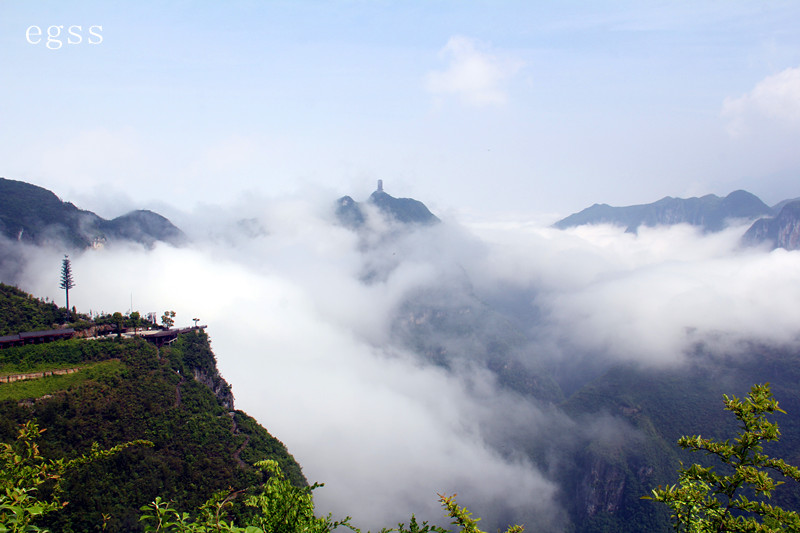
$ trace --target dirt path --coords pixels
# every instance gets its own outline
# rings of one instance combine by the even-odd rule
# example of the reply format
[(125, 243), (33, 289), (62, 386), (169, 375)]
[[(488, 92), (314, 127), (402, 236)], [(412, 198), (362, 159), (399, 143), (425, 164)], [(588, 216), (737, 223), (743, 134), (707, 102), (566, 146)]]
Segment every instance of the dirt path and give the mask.
[[(245, 435), (245, 440), (241, 446), (234, 452), (233, 456), (236, 461), (241, 467), (246, 468), (251, 468), (251, 466), (244, 462), (240, 457), (242, 450), (249, 444), (250, 438), (248, 435)], [(231, 431), (235, 435), (241, 434), (240, 433), (234, 417), (231, 417), (232, 427)]]
[(77, 372), (83, 369), (82, 367), (73, 367), (75, 368), (59, 369), (36, 372), (11, 374), (2, 376), (0, 376), (0, 383), (10, 383), (23, 380), (38, 379), (45, 377), (56, 375), (63, 375)]

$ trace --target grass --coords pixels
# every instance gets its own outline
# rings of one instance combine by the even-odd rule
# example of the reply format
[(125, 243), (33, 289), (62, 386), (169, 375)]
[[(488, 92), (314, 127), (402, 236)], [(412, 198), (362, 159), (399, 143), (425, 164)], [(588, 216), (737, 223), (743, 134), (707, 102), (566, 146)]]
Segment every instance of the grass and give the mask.
[(10, 364), (0, 364), (0, 377), (4, 377), (9, 375), (35, 373), (68, 368), (82, 367), (87, 367), (88, 363), (80, 363), (69, 365), (62, 363), (42, 363), (33, 365), (29, 364), (16, 365)]
[[(124, 370), (125, 366), (120, 360), (109, 360), (103, 362), (81, 365), (82, 370), (70, 374), (49, 376), (37, 379), (32, 379), (7, 383), (0, 383), (0, 400), (20, 400), (38, 398), (60, 391), (67, 390), (85, 381), (117, 376)], [(26, 370), (26, 372), (36, 372), (46, 370), (52, 370), (65, 367), (51, 365), (47, 368), (41, 368)], [(15, 373), (4, 370), (3, 374)]]

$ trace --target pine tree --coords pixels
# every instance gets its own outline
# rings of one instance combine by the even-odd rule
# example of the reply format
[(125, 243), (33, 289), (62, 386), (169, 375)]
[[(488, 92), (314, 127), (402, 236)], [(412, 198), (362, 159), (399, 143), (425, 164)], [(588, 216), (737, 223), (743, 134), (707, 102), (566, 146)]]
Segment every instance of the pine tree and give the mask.
[(62, 261), (61, 278), (60, 288), (65, 289), (66, 293), (66, 306), (68, 317), (68, 319), (71, 319), (71, 315), (69, 303), (69, 290), (75, 286), (71, 270), (71, 264), (67, 254)]

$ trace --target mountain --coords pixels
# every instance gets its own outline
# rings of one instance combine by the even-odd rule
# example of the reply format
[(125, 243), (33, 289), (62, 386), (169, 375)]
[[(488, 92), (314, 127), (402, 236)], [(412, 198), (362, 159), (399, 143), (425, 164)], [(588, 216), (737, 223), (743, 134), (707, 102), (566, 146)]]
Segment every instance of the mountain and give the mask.
[(110, 238), (138, 242), (151, 247), (159, 240), (170, 244), (177, 245), (185, 244), (187, 240), (186, 235), (166, 218), (149, 210), (136, 210), (105, 222), (100, 226)]
[(52, 191), (24, 182), (0, 178), (0, 234), (13, 241), (19, 241), (39, 245), (47, 243), (62, 244), (78, 249), (101, 245), (109, 241), (128, 240), (151, 246), (158, 240), (179, 246), (187, 241), (186, 235), (165, 218), (150, 211), (135, 211), (108, 221), (89, 211), (80, 209), (71, 203), (61, 201)]
[(779, 213), (784, 206), (789, 203), (793, 202), (800, 201), (800, 198), (793, 198), (791, 199), (787, 199), (783, 200), (776, 204), (771, 207), (773, 214), (775, 214)]
[[(65, 482), (63, 500), (70, 502), (63, 510), (48, 516), (46, 525), (53, 531), (94, 531), (103, 523), (111, 531), (142, 531), (139, 508), (159, 496), (184, 510), (196, 509), (216, 491), (240, 490), (264, 481), (263, 473), (252, 466), (258, 460), (275, 459), (288, 479), (301, 488), (308, 485), (300, 467), (283, 444), (243, 411), (234, 409), (231, 388), (219, 373), (208, 337), (202, 328), (193, 328), (168, 345), (158, 347), (140, 338), (74, 339), (0, 348), (0, 377), (23, 374), (31, 379), (10, 382), (0, 381), (0, 442), (12, 442), (23, 422), (35, 419), (44, 430), (38, 443), (44, 456), (73, 458), (88, 451), (95, 441), (104, 449), (128, 440), (147, 439), (154, 447), (132, 447), (108, 459), (93, 462)], [(0, 284), (0, 331), (6, 332), (21, 326), (50, 326), (52, 306), (11, 287)], [(37, 378), (42, 371), (53, 372), (53, 376)], [(16, 307), (21, 311), (15, 315), (8, 310)], [(77, 323), (75, 329), (90, 325)]]
[(756, 219), (763, 216), (772, 215), (773, 211), (756, 196), (743, 190), (737, 190), (723, 198), (710, 194), (699, 198), (695, 197), (686, 199), (666, 197), (654, 203), (620, 207), (613, 207), (606, 204), (596, 204), (557, 222), (552, 226), (561, 229), (589, 224), (611, 224), (624, 226), (628, 232), (635, 232), (640, 225), (648, 226), (667, 225), (685, 223), (701, 227), (706, 231), (714, 232), (724, 229), (729, 219)]
[[(388, 219), (405, 224), (431, 225), (441, 221), (430, 212), (422, 202), (409, 198), (396, 198), (383, 191), (383, 181), (378, 179), (378, 187), (369, 197), (367, 204), (375, 207)], [(337, 199), (336, 215), (340, 224), (353, 229), (361, 228), (367, 220), (364, 206), (355, 201), (348, 195)]]
[(800, 250), (800, 199), (777, 204), (782, 207), (776, 216), (764, 218), (755, 221), (742, 238), (742, 242), (747, 245), (758, 245), (766, 242), (771, 244), (772, 248), (783, 248), (789, 250)]
[[(732, 357), (698, 351), (692, 364), (685, 367), (649, 369), (627, 364), (617, 365), (573, 395), (561, 407), (578, 421), (609, 417), (608, 430), (613, 434), (578, 446), (570, 461), (559, 474), (566, 505), (570, 506), (578, 532), (601, 531), (629, 532), (650, 531), (673, 531), (665, 522), (667, 513), (653, 502), (641, 499), (651, 488), (675, 483), (680, 460), (686, 465), (696, 462), (707, 466), (717, 464), (708, 457), (680, 450), (675, 443), (680, 436), (698, 434), (723, 440), (734, 437), (739, 429), (733, 414), (722, 409), (722, 394), (744, 397), (753, 383), (770, 383), (772, 391), (788, 415), (778, 415), (773, 419), (781, 426), (780, 442), (765, 446), (765, 453), (786, 459), (790, 464), (797, 464), (800, 457), (800, 431), (795, 423), (800, 407), (795, 389), (800, 373), (800, 355), (794, 350), (753, 345), (749, 355)], [(770, 504), (796, 509), (800, 491), (796, 482), (788, 481), (774, 492)]]

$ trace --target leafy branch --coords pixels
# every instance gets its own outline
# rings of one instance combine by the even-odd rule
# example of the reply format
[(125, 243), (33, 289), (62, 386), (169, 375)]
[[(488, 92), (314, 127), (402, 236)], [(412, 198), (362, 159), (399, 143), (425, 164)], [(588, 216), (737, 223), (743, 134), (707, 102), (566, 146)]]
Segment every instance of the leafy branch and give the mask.
[[(708, 467), (695, 464), (680, 470), (678, 484), (655, 489), (646, 498), (664, 503), (672, 509), (672, 520), (676, 532), (696, 533), (717, 532), (769, 532), (800, 531), (800, 516), (797, 512), (785, 510), (767, 503), (775, 487), (784, 482), (772, 480), (771, 471), (800, 482), (800, 469), (763, 453), (763, 443), (777, 441), (780, 436), (778, 425), (766, 417), (774, 413), (784, 413), (773, 396), (768, 384), (754, 385), (746, 399), (724, 396), (725, 409), (732, 412), (740, 422), (741, 433), (733, 440), (718, 441), (697, 435), (681, 437), (677, 442), (682, 448), (715, 456), (723, 463), (732, 468), (732, 473), (723, 475)], [(751, 490), (757, 498), (751, 500), (744, 494)]]

